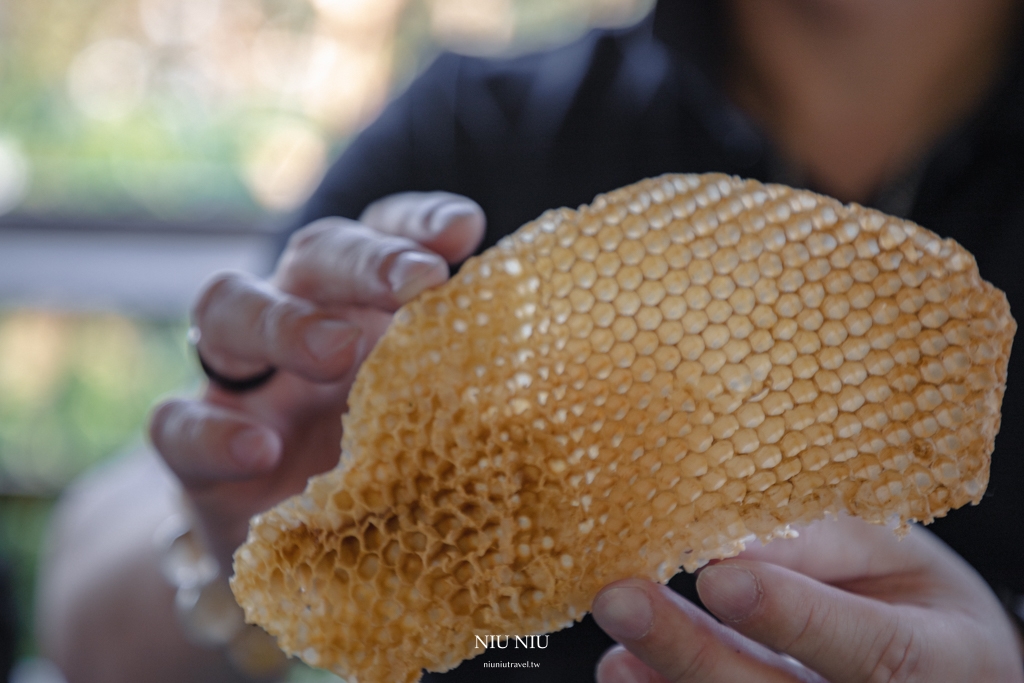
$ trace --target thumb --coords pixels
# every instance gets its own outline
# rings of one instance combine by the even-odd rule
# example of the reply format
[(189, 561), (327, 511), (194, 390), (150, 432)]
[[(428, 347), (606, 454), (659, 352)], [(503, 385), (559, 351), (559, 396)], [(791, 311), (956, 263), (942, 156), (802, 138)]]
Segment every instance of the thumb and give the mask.
[(725, 623), (740, 633), (777, 651), (790, 655), (835, 683), (887, 680), (901, 668), (915, 666), (913, 653), (920, 644), (914, 639), (912, 620), (900, 617), (900, 611), (894, 606), (847, 592), (776, 565), (744, 560), (730, 560), (707, 567), (699, 574), (696, 585), (704, 605)]

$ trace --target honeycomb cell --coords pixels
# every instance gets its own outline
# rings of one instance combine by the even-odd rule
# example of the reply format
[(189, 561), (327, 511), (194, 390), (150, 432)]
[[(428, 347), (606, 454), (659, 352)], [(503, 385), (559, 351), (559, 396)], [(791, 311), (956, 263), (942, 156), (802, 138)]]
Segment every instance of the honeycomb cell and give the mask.
[(639, 333), (632, 341), (632, 343), (636, 349), (638, 354), (645, 356), (653, 354), (659, 345), (659, 341), (656, 335), (652, 332), (646, 330)]
[(720, 275), (713, 278), (708, 285), (708, 291), (714, 299), (722, 300), (726, 300), (735, 292), (736, 288), (735, 282), (727, 276)]
[(761, 276), (756, 264), (752, 263), (743, 263), (736, 268), (732, 273), (732, 278), (739, 288), (751, 288), (759, 281)]
[(799, 379), (808, 379), (813, 378), (820, 368), (815, 356), (805, 355), (796, 358), (790, 365), (795, 377)]
[(841, 320), (849, 314), (851, 306), (849, 298), (837, 295), (829, 295), (824, 298), (821, 308), (824, 318), (831, 320)]
[(838, 346), (847, 340), (849, 333), (845, 325), (839, 321), (831, 320), (824, 323), (818, 330), (818, 335), (822, 343), (826, 346)]
[(948, 300), (951, 294), (951, 288), (948, 282), (936, 279), (929, 279), (922, 283), (921, 289), (927, 301), (934, 303), (941, 304)]
[(599, 275), (606, 277), (614, 277), (623, 264), (617, 253), (609, 253), (605, 252), (598, 255), (594, 262), (595, 268)]
[(873, 323), (871, 316), (865, 311), (855, 311), (846, 316), (842, 321), (849, 335), (856, 337), (862, 337), (869, 331)]
[(733, 479), (746, 479), (753, 475), (756, 470), (756, 466), (752, 458), (743, 456), (732, 458), (724, 464), (724, 468), (728, 476)]
[(681, 272), (685, 272), (684, 269), (691, 263), (693, 256), (689, 248), (679, 243), (674, 243), (666, 250), (664, 254), (671, 268), (676, 269)]
[(577, 287), (586, 290), (590, 290), (593, 286), (597, 278), (597, 271), (593, 264), (588, 262), (577, 262), (571, 270), (571, 274)]
[(660, 325), (663, 319), (663, 315), (659, 309), (649, 306), (643, 306), (637, 313), (635, 317), (637, 323), (642, 330), (656, 330)]
[(590, 313), (595, 325), (600, 328), (608, 328), (616, 318), (616, 312), (614, 306), (606, 302), (602, 301), (595, 304)]
[(856, 236), (855, 234), (847, 240), (846, 236), (852, 233), (844, 226), (836, 230), (835, 235), (837, 239), (841, 244), (830, 256), (830, 264), (835, 268), (840, 268), (848, 271), (848, 269), (856, 258), (856, 249), (848, 242)]
[(902, 312), (907, 313), (917, 313), (924, 305), (926, 301), (923, 293), (919, 289), (904, 287), (898, 291), (895, 298), (897, 305)]
[(644, 281), (643, 273), (639, 267), (632, 265), (628, 265), (619, 269), (615, 276), (615, 280), (621, 289), (627, 291), (635, 291)]
[(785, 422), (783, 418), (779, 417), (767, 417), (756, 429), (758, 440), (764, 444), (775, 444), (781, 439), (785, 431)]
[(778, 299), (780, 294), (775, 280), (769, 279), (761, 279), (755, 284), (753, 289), (757, 300), (759, 304), (773, 305)]
[(809, 235), (806, 245), (811, 255), (815, 257), (820, 257), (827, 256), (835, 250), (839, 243), (834, 236), (827, 232), (819, 231)]
[(690, 286), (682, 297), (690, 310), (704, 310), (713, 299), (710, 293), (704, 286)]
[(736, 245), (737, 253), (742, 261), (746, 263), (756, 260), (764, 250), (764, 242), (756, 236), (752, 234), (744, 234)]
[[(784, 366), (775, 366), (771, 368), (767, 377), (768, 383), (768, 387), (775, 392), (787, 392), (794, 380), (792, 370)], [(793, 395), (790, 395), (791, 400)]]
[(771, 253), (763, 253), (758, 258), (758, 264), (760, 273), (763, 278), (769, 278), (774, 280), (780, 277), (783, 273), (783, 264), (782, 260), (777, 254)]
[(937, 356), (948, 347), (948, 343), (943, 334), (937, 330), (928, 330), (921, 334), (917, 341), (922, 353), (931, 356)]
[(740, 257), (737, 251), (731, 248), (725, 248), (717, 251), (711, 258), (712, 265), (716, 273), (720, 276), (726, 276), (733, 272), (740, 263)]
[(658, 254), (649, 254), (644, 257), (639, 266), (644, 278), (650, 281), (659, 281), (668, 273), (669, 265), (665, 258)]
[(732, 307), (727, 302), (715, 300), (711, 302), (705, 310), (711, 323), (718, 325), (726, 322), (732, 314)]
[[(823, 286), (819, 283), (807, 282), (798, 289), (799, 295), (805, 307), (812, 309), (821, 309), (826, 293)], [(824, 314), (824, 309), (821, 313)]]
[(824, 347), (816, 354), (816, 358), (821, 367), (830, 370), (835, 370), (841, 367), (844, 363), (844, 354), (840, 349), (833, 347)]
[[(671, 244), (671, 239), (668, 233), (660, 229), (664, 224), (658, 228), (647, 233), (642, 237), (642, 241), (648, 254), (662, 254), (668, 249)], [(660, 219), (654, 221), (660, 223)]]
[(635, 240), (627, 240), (622, 243), (616, 251), (621, 259), (623, 264), (630, 266), (635, 266), (641, 263), (645, 256), (646, 252), (642, 244)]
[(683, 317), (681, 321), (685, 332), (692, 335), (699, 335), (708, 325), (708, 315), (700, 310), (689, 310)]
[[(715, 240), (719, 247), (731, 247), (736, 245), (742, 237), (742, 232), (739, 226), (734, 223), (726, 223), (715, 230), (714, 236)], [(728, 217), (731, 218), (740, 211), (733, 212), (728, 211), (726, 212), (733, 214)]]
[(780, 296), (774, 305), (774, 312), (779, 316), (783, 318), (794, 318), (802, 312), (804, 308), (803, 303), (797, 295), (792, 293), (787, 293)]
[(612, 331), (618, 341), (625, 342), (632, 340), (636, 335), (639, 330), (639, 327), (636, 320), (631, 317), (618, 317), (612, 324)]
[(864, 395), (857, 387), (847, 386), (841, 390), (836, 398), (839, 408), (845, 412), (855, 412), (861, 408), (866, 400)]
[(804, 275), (807, 281), (812, 283), (816, 283), (825, 278), (831, 270), (831, 266), (827, 260), (823, 258), (817, 258), (808, 262), (803, 268)]
[(617, 312), (622, 316), (632, 316), (640, 309), (642, 302), (639, 296), (635, 292), (625, 291), (619, 294), (615, 299), (613, 303)]
[(569, 295), (569, 300), (573, 310), (579, 313), (587, 313), (593, 308), (595, 301), (594, 295), (587, 289), (578, 289), (573, 290)]
[(587, 236), (580, 236), (572, 243), (572, 247), (578, 258), (588, 262), (594, 261), (600, 252), (600, 248), (597, 241), (593, 237)]
[(640, 297), (642, 302), (647, 306), (657, 306), (665, 297), (667, 293), (663, 284), (659, 281), (645, 281), (638, 288), (637, 293)]
[(691, 250), (696, 259), (706, 264), (711, 257), (718, 251), (718, 245), (713, 239), (707, 238), (694, 240), (690, 245)]

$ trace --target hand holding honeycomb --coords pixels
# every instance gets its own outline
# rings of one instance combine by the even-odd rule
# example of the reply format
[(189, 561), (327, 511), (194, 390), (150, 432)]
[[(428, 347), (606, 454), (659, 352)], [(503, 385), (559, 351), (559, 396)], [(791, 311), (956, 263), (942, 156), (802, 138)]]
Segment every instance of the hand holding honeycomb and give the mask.
[(287, 651), (359, 683), (416, 681), (422, 669), (447, 670), (472, 655), (476, 633), (536, 634), (562, 628), (583, 616), (602, 585), (632, 575), (665, 581), (681, 566), (691, 571), (712, 559), (735, 555), (751, 537), (767, 541), (797, 524), (843, 510), (872, 522), (925, 522), (981, 497), (987, 483), (1014, 326), (1004, 294), (981, 279), (970, 253), (914, 224), (811, 193), (713, 174), (661, 176), (598, 197), (590, 207), (549, 211), (465, 266), (453, 280), (405, 305), (360, 371), (344, 421), (343, 458), (336, 469), (311, 480), (306, 492), (253, 519), (248, 541), (236, 554), (232, 586), (249, 619), (265, 627)]

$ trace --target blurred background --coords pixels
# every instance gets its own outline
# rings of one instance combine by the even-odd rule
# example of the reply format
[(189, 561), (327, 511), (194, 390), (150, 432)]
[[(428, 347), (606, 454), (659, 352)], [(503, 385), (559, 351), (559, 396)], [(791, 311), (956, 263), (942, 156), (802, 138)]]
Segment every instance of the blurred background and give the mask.
[[(570, 40), (593, 26), (627, 25), (645, 15), (654, 0), (0, 0), (0, 554), (12, 568), (19, 617), (21, 665), (16, 682), (55, 680), (35, 657), (31, 620), (35, 569), (49, 512), (64, 487), (84, 470), (141, 441), (147, 410), (160, 395), (194, 388), (199, 380), (184, 341), (188, 303), (204, 279), (217, 269), (234, 268), (266, 273), (274, 257), (274, 233), (309, 195), (329, 162), (390, 98), (444, 49), (473, 54), (515, 54)], [(293, 680), (326, 680), (297, 668)]]

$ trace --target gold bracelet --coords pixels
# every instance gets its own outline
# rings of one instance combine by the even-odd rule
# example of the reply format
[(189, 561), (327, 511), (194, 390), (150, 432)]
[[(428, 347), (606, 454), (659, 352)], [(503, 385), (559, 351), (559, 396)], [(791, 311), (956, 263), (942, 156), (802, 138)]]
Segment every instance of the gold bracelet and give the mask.
[(197, 646), (224, 650), (229, 662), (236, 671), (256, 681), (280, 681), (287, 670), (287, 656), (276, 646), (276, 641), (258, 626), (245, 624), (243, 611), (236, 601), (215, 557), (208, 552), (186, 513), (176, 513), (167, 518), (156, 530), (154, 539), (160, 554), (160, 571), (175, 591), (175, 613), (186, 639)]

